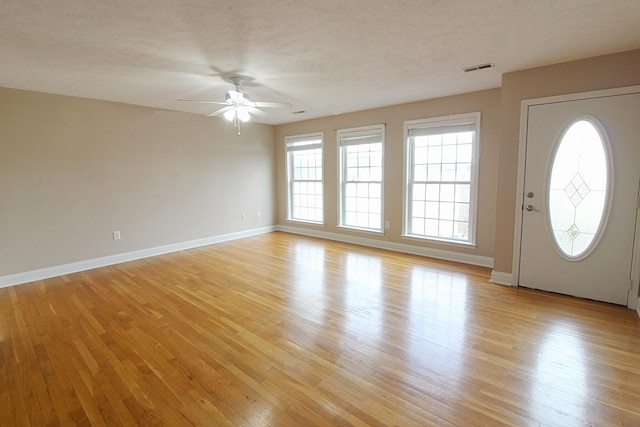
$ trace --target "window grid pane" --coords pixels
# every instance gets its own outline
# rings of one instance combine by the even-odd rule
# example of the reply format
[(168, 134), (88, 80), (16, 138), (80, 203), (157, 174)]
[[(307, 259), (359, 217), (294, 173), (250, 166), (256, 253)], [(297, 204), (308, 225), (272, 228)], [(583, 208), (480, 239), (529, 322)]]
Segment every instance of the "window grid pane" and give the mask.
[(289, 207), (289, 219), (296, 220), (323, 223), (323, 181), (322, 160), (323, 150), (317, 146), (321, 141), (320, 137), (313, 139), (302, 140), (298, 143), (295, 138), (287, 141), (289, 177), (288, 197)]
[(408, 212), (407, 231), (409, 235), (467, 242), (471, 242), (471, 194), (474, 157), (475, 132), (465, 130), (460, 132), (449, 132), (442, 134), (415, 135), (408, 138), (410, 162), (408, 166), (410, 173), (408, 185), (409, 197), (407, 208)]
[(348, 145), (341, 146), (342, 153), (341, 157), (343, 174), (342, 179), (342, 204), (341, 225), (351, 227), (377, 231), (382, 230), (382, 166), (383, 146), (382, 142)]

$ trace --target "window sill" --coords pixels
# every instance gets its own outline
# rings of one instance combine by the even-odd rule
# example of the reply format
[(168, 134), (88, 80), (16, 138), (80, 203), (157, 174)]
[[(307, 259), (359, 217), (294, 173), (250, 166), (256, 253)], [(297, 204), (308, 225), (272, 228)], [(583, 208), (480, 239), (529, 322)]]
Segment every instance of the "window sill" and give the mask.
[(342, 225), (337, 225), (336, 228), (341, 229), (349, 230), (359, 232), (371, 234), (383, 235), (384, 231), (382, 230), (368, 229)]
[(315, 226), (323, 227), (325, 226), (324, 222), (319, 222), (306, 220), (294, 219), (290, 219), (288, 218), (284, 220), (289, 223), (300, 224)]
[(467, 248), (475, 248), (478, 246), (474, 243), (452, 240), (442, 239), (431, 237), (422, 237), (414, 235), (403, 234), (400, 236), (404, 239), (417, 241), (424, 242), (430, 242), (450, 246), (454, 247)]

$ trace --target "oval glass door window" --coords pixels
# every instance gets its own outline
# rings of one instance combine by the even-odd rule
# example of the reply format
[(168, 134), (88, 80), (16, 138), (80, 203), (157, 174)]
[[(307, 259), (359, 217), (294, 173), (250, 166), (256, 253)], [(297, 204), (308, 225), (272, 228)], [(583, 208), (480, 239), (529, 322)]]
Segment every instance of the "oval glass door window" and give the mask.
[(604, 140), (592, 121), (581, 119), (572, 123), (563, 134), (557, 146), (551, 167), (548, 196), (549, 206), (548, 217), (554, 240), (561, 254), (567, 259), (576, 260), (586, 258), (599, 239), (607, 206), (609, 186), (608, 158)]

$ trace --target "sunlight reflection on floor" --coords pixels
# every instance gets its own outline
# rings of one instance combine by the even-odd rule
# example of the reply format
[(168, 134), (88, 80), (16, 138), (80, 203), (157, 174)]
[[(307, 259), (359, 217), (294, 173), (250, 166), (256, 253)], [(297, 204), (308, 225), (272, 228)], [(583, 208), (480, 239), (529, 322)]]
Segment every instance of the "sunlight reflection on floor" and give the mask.
[(379, 340), (384, 330), (384, 326), (382, 322), (382, 309), (383, 303), (381, 299), (382, 277), (382, 267), (380, 258), (363, 254), (353, 253), (348, 253), (345, 261), (345, 273), (346, 279), (344, 293), (344, 305), (347, 315), (345, 321), (345, 327), (355, 335), (371, 344)]
[(545, 339), (536, 358), (535, 370), (531, 393), (531, 403), (530, 410), (534, 419), (552, 419), (561, 425), (565, 422), (575, 422), (576, 417), (586, 419), (585, 404), (589, 401), (588, 394), (589, 387), (584, 355), (584, 348), (580, 337), (570, 324), (556, 324)]
[(408, 332), (415, 338), (407, 340), (409, 353), (414, 362), (427, 361), (431, 367), (437, 366), (439, 360), (450, 369), (460, 369), (463, 358), (466, 330), (466, 295), (468, 279), (462, 275), (419, 266), (414, 266), (411, 271), (410, 282), (409, 318)]
[(291, 290), (292, 294), (290, 298), (292, 305), (301, 307), (310, 320), (322, 323), (325, 316), (325, 312), (327, 301), (325, 295), (325, 251), (323, 246), (310, 243), (300, 242), (295, 245), (293, 261), (293, 271), (294, 275)]

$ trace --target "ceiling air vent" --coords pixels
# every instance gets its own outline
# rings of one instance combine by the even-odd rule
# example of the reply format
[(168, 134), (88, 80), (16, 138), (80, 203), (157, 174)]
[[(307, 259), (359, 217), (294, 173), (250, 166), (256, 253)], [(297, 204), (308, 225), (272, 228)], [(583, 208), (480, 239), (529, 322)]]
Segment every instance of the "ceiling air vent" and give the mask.
[(481, 64), (463, 68), (464, 73), (475, 71), (491, 68), (495, 67), (496, 66), (492, 63), (488, 63), (484, 64)]

